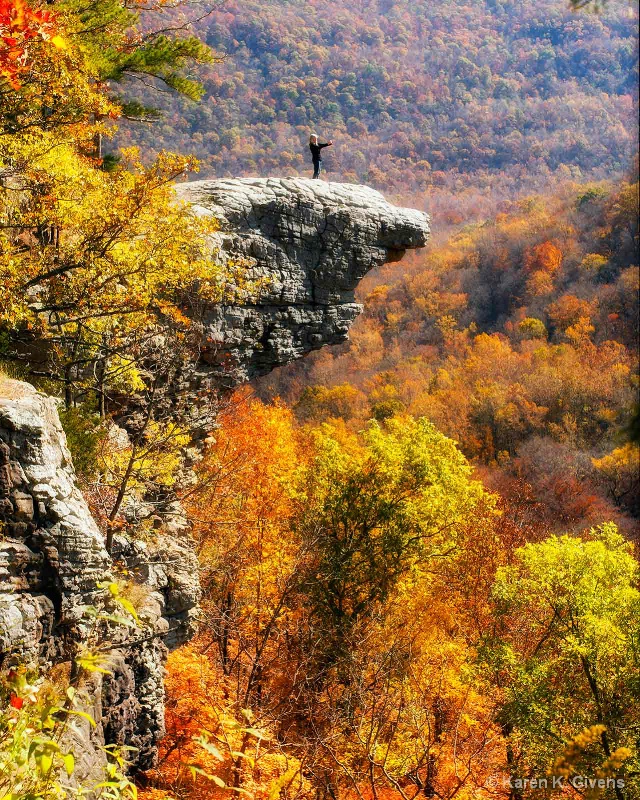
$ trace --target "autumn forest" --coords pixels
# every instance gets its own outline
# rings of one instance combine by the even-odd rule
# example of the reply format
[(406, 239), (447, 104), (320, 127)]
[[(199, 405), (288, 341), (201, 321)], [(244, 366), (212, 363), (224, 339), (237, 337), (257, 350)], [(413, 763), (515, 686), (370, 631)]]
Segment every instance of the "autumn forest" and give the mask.
[[(64, 584), (56, 583), (56, 625), (37, 624), (42, 643), (35, 659), (21, 658), (0, 618), (0, 799), (281, 800), (633, 800), (640, 795), (640, 503), (637, 8), (626, 2), (398, 0), (233, 0), (209, 5), (191, 0), (0, 0), (0, 383), (27, 382), (55, 401), (78, 483), (109, 561), (109, 578), (83, 577), (96, 599), (65, 619)], [(355, 291), (363, 310), (343, 344), (325, 346), (242, 385), (202, 389), (205, 319), (213, 306), (259, 302), (261, 283), (211, 249), (218, 224), (177, 202), (173, 186), (199, 177), (312, 176), (307, 137), (313, 132), (336, 143), (325, 151), (323, 180), (373, 186), (395, 203), (430, 213), (433, 236), (427, 246), (370, 271)], [(196, 619), (180, 642), (151, 632), (150, 554), (165, 534), (187, 542), (200, 595)], [(143, 716), (141, 727), (165, 727), (149, 755), (116, 728), (140, 701), (140, 669), (126, 703), (103, 686), (150, 639), (162, 665), (164, 723)], [(4, 495), (0, 484), (0, 598), (25, 590), (31, 568), (20, 566), (39, 535)], [(9, 444), (0, 429), (0, 470), (10, 474)], [(45, 546), (39, 592), (57, 563)], [(101, 694), (104, 720), (97, 719), (94, 694)]]

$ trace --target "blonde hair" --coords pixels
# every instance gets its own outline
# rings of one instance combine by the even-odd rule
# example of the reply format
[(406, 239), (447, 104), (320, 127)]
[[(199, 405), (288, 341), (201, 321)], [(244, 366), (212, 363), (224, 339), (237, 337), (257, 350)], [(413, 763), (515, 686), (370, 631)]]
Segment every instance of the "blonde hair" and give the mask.
[(318, 136), (315, 134), (311, 134), (309, 140), (309, 142), (310, 144), (317, 143), (318, 139)]

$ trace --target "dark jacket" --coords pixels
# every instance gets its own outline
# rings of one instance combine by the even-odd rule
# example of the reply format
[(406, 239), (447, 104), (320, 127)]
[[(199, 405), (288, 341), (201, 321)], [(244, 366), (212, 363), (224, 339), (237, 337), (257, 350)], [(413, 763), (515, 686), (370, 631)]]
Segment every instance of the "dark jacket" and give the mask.
[(312, 159), (314, 163), (322, 161), (321, 154), (321, 149), (328, 146), (328, 143), (324, 143), (322, 144), (310, 144), (309, 147), (312, 154)]

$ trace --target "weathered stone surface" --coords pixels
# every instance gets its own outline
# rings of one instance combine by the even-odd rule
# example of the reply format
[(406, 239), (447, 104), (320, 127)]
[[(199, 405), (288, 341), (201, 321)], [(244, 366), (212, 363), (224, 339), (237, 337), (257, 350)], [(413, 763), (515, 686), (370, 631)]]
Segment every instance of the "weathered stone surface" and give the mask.
[(132, 752), (135, 769), (148, 769), (154, 766), (157, 755), (157, 744), (165, 734), (164, 713), (164, 663), (168, 649), (159, 638), (141, 642), (135, 647), (112, 652), (110, 660), (111, 676), (104, 682), (102, 694), (102, 724), (105, 740), (109, 743), (137, 748)]
[(429, 218), (417, 210), (394, 207), (378, 192), (368, 187), (298, 178), (250, 178), (191, 182), (178, 187), (179, 196), (190, 203), (198, 214), (215, 216), (221, 226), (213, 244), (227, 256), (246, 264), (247, 280), (261, 282), (257, 297), (214, 308), (206, 319), (209, 346), (203, 351), (203, 360), (230, 385), (261, 375), (326, 344), (336, 344), (345, 340), (350, 326), (362, 307), (354, 302), (354, 288), (370, 269), (398, 259), (408, 249), (423, 247), (429, 238)]
[[(0, 490), (12, 503), (3, 505), (0, 514), (4, 537), (0, 544), (0, 653), (5, 662), (18, 658), (23, 661), (35, 660), (56, 651), (60, 660), (66, 656), (67, 637), (81, 636), (82, 608), (93, 603), (98, 592), (97, 583), (105, 578), (110, 561), (104, 548), (103, 538), (75, 481), (75, 475), (54, 400), (38, 392), (28, 384), (0, 378), (0, 462), (3, 474)], [(53, 631), (57, 639), (53, 647), (49, 637)]]
[[(87, 605), (102, 609), (107, 592), (98, 585), (113, 580), (112, 558), (107, 554), (101, 534), (78, 487), (55, 401), (22, 382), (0, 378), (0, 581), (0, 665), (5, 668), (19, 663), (36, 664), (45, 668), (71, 662), (87, 641), (92, 619), (85, 614)], [(75, 778), (91, 783), (101, 779), (104, 756), (100, 744), (125, 744), (138, 748), (133, 759), (137, 767), (151, 767), (156, 755), (156, 746), (164, 731), (163, 667), (168, 647), (178, 646), (193, 635), (200, 592), (197, 561), (187, 531), (181, 530), (179, 540), (164, 527), (153, 544), (118, 538), (113, 554), (136, 584), (141, 627), (132, 632), (121, 626), (110, 633), (115, 648), (108, 656), (113, 669), (110, 675), (95, 674), (85, 706), (98, 724), (94, 730), (87, 724), (73, 734), (77, 765)]]
[(145, 596), (138, 612), (140, 617), (157, 628), (162, 627), (164, 643), (172, 649), (189, 640), (195, 631), (197, 611), (201, 593), (199, 578), (199, 566), (188, 531), (183, 530), (179, 538), (169, 533), (165, 527), (152, 542), (133, 540), (123, 537), (115, 537), (113, 552), (114, 558), (124, 564), (128, 572), (145, 591)]

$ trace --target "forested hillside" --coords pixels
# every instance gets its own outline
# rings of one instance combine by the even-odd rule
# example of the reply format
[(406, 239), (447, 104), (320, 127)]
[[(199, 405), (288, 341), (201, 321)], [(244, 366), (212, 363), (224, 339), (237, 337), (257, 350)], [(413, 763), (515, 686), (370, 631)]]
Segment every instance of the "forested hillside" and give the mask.
[(601, 14), (576, 13), (557, 0), (510, 2), (471, 0), (462, 4), (445, 0), (339, 2), (329, 4), (316, 0), (227, 1), (198, 26), (215, 52), (226, 55), (225, 62), (205, 71), (203, 102), (169, 101), (162, 124), (145, 129), (131, 128), (119, 136), (120, 143), (141, 142), (150, 152), (164, 146), (194, 153), (202, 162), (205, 175), (295, 174), (308, 172), (307, 135), (314, 130), (337, 143), (325, 160), (330, 179), (367, 183), (394, 193), (413, 194), (445, 185), (462, 193), (471, 182), (503, 195), (564, 178), (607, 178), (626, 169), (635, 145), (634, 125), (637, 61), (635, 30), (638, 20), (630, 4), (611, 2)]
[(511, 213), (466, 228), (426, 254), (370, 277), (361, 290), (366, 312), (353, 329), (350, 344), (311, 355), (305, 362), (276, 372), (260, 384), (264, 396), (280, 395), (293, 405), (300, 420), (315, 423), (337, 418), (356, 430), (371, 416), (381, 420), (403, 413), (430, 418), (439, 429), (456, 440), (466, 455), (489, 468), (489, 473), (506, 493), (527, 487), (524, 503), (537, 503), (537, 519), (552, 528), (581, 526), (625, 513), (637, 518), (624, 523), (631, 534), (636, 529), (640, 498), (638, 449), (625, 443), (638, 391), (638, 183), (568, 187), (556, 197), (533, 197), (520, 201)]

